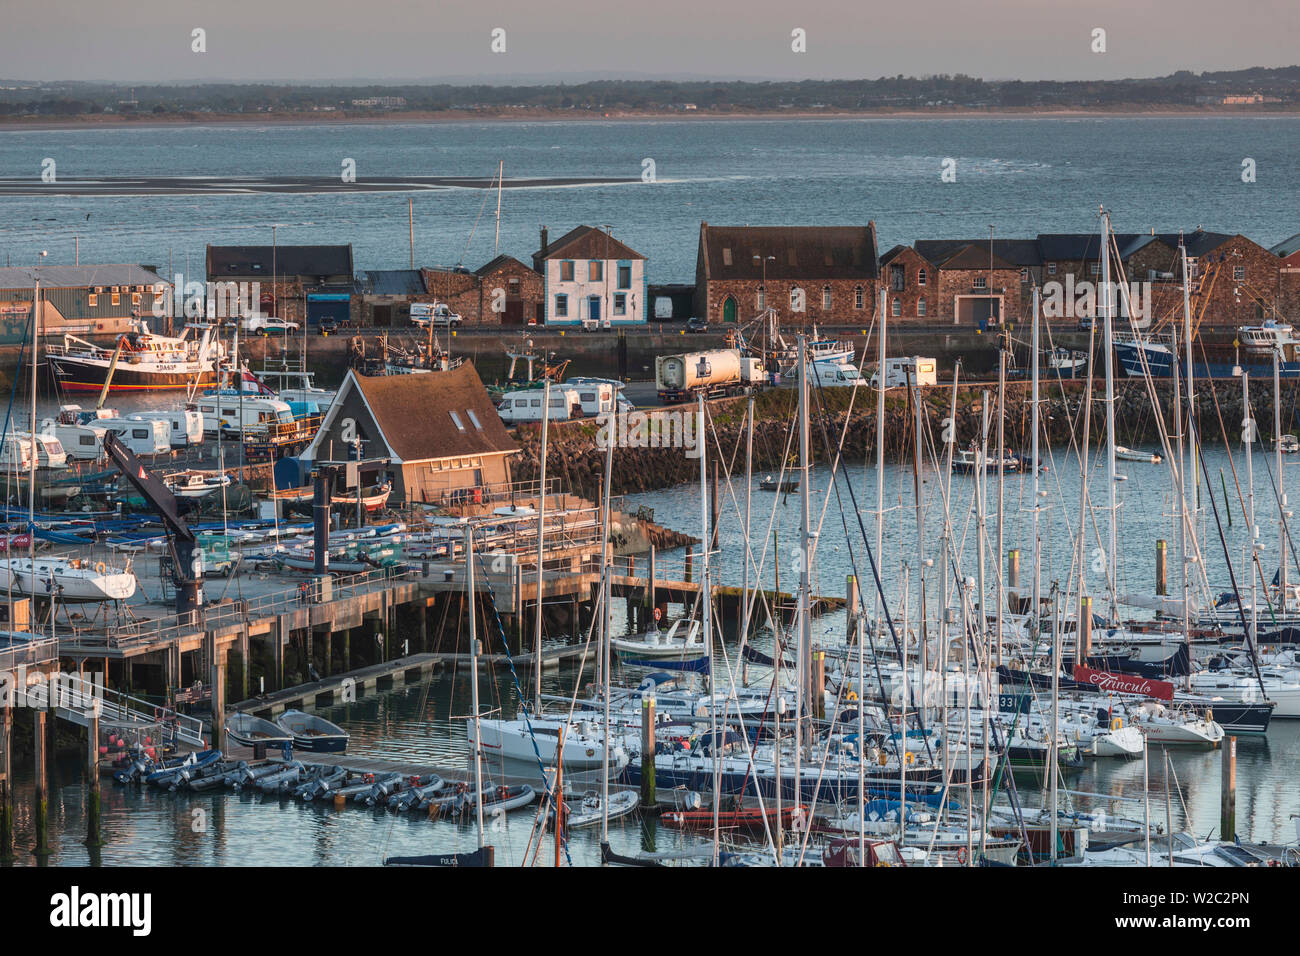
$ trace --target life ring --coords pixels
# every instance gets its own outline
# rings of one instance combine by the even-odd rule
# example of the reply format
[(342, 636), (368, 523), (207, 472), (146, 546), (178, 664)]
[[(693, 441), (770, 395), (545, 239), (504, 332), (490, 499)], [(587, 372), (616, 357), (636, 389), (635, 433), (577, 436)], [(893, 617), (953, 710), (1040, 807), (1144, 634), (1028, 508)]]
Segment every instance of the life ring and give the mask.
[(881, 751), (878, 759), (879, 765), (883, 767), (887, 764), (888, 756), (884, 751)]
[(656, 607), (654, 610), (653, 615), (655, 621), (658, 622), (660, 621), (662, 616), (662, 612), (660, 608)]
[(1110, 729), (1113, 731), (1117, 731), (1123, 728), (1123, 720), (1119, 717), (1115, 717), (1110, 724)]
[(904, 763), (909, 766), (915, 763), (915, 755), (910, 751), (905, 751), (904, 758)]
[(850, 690), (846, 696), (846, 700), (850, 702), (855, 702), (859, 699), (855, 691)]
[(966, 864), (968, 857), (966, 847), (958, 847), (957, 859), (960, 864)]
[(101, 561), (97, 562), (94, 568), (96, 574), (101, 575), (105, 574), (107, 567), (105, 562)]

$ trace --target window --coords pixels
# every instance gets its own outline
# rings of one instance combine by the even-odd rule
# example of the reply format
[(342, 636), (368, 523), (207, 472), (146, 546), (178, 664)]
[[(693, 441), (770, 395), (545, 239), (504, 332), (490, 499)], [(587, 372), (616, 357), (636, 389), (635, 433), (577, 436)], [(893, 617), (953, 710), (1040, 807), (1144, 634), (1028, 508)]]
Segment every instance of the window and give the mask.
[(1233, 272), (1234, 281), (1245, 281), (1245, 266), (1235, 266)]
[(603, 262), (599, 260), (589, 260), (588, 280), (594, 282), (603, 281)]
[(832, 293), (830, 285), (823, 286), (822, 295), (822, 310), (830, 310), (832, 307)]
[(918, 285), (923, 287), (927, 285), (927, 269), (921, 268), (918, 272)]
[(574, 280), (574, 261), (562, 261), (560, 264), (560, 281), (564, 281), (568, 282)]
[(96, 440), (94, 435), (79, 435), (79, 444), (83, 446), (95, 446)]
[(93, 308), (97, 307), (97, 300), (98, 296), (91, 292), (88, 296), (88, 307)]
[(499, 405), (500, 410), (509, 410), (511, 407), (511, 401), (513, 400), (507, 398), (503, 400), (500, 406)]
[(1028, 282), (1030, 277), (1028, 268), (1026, 266), (1020, 270), (1020, 277), (1022, 282)]
[(860, 310), (864, 308), (864, 289), (861, 285), (855, 287), (854, 296), (854, 308)]
[(1048, 274), (1053, 276), (1057, 274), (1057, 263), (1051, 262), (1047, 264)]
[(222, 415), (234, 417), (237, 416), (237, 409), (223, 409), (222, 411)]
[(897, 297), (892, 299), (891, 314), (896, 317), (901, 315), (901, 300)]
[(614, 315), (625, 315), (627, 311), (627, 296), (623, 293), (616, 293), (614, 297)]
[(927, 314), (927, 305), (924, 297), (920, 297), (917, 302), (917, 313), (918, 317), (925, 317)]
[(732, 256), (732, 251), (728, 246), (722, 250), (723, 264), (730, 267), (733, 263)]
[(766, 308), (765, 295), (765, 291), (760, 288), (757, 293), (756, 298), (757, 308), (761, 310)]
[(804, 293), (801, 287), (796, 287), (791, 289), (789, 296), (790, 300), (790, 306), (791, 310), (796, 312), (804, 310)]
[(987, 289), (987, 277), (983, 276), (974, 277), (974, 288), (979, 289)]
[(902, 265), (890, 265), (890, 288), (894, 291), (902, 291), (905, 286), (905, 272)]
[(458, 430), (462, 432), (466, 430), (464, 425), (458, 415), (455, 411), (449, 411), (448, 413), (451, 419)]
[(140, 293), (132, 293), (131, 297), (133, 306), (140, 306), (142, 297)]
[(541, 408), (541, 399), (535, 398), (530, 400), (530, 404), (532, 408)]
[(1091, 262), (1089, 268), (1090, 274), (1095, 275), (1100, 275), (1100, 262)]
[(631, 266), (627, 265), (620, 265), (618, 268), (618, 276), (617, 287), (620, 289), (631, 289)]
[(132, 437), (136, 439), (146, 439), (150, 436), (148, 430), (141, 428), (132, 429)]
[(111, 295), (111, 304), (114, 306), (118, 306), (120, 303), (120, 294), (114, 291)]
[(564, 294), (557, 294), (555, 298), (555, 313), (557, 317), (568, 317), (568, 296)]

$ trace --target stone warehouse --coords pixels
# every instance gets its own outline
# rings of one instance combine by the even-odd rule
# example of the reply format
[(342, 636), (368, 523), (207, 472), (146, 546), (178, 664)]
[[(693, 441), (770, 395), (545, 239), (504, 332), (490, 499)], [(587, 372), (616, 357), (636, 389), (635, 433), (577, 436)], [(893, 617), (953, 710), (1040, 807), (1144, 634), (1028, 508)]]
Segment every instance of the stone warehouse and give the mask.
[(324, 319), (345, 320), (350, 319), (351, 299), (355, 284), (352, 247), (347, 245), (206, 246), (206, 276), (210, 282), (257, 282), (260, 286), (260, 308), (263, 313), (299, 323), (317, 324)]
[(696, 270), (695, 313), (710, 323), (746, 323), (770, 308), (783, 326), (802, 326), (817, 323), (867, 326), (875, 310), (879, 284), (879, 263), (875, 225), (824, 227), (780, 226), (711, 226), (705, 221), (700, 226)]
[(423, 270), (423, 279), (427, 295), (418, 300), (444, 302), (469, 325), (493, 325), (519, 326), (544, 322), (545, 294), (542, 274), (516, 258), (502, 254), (472, 272), (462, 268), (427, 268)]

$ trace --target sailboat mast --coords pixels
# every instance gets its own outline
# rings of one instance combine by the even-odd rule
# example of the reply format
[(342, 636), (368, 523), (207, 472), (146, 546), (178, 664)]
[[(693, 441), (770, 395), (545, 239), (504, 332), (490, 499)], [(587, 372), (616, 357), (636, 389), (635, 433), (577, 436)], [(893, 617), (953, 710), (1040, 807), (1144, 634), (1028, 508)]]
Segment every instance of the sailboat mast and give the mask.
[(1036, 285), (1033, 290), (1032, 307), (1031, 353), (1031, 457), (1033, 505), (1032, 515), (1033, 555), (1032, 604), (1031, 612), (1035, 638), (1039, 629), (1037, 625), (1041, 618), (1040, 596), (1041, 562), (1041, 544), (1039, 519), (1040, 487), (1039, 448), (1040, 416), (1040, 292)]
[[(534, 716), (540, 716), (542, 704), (541, 695), (542, 669), (542, 631), (544, 540), (546, 497), (546, 469), (547, 465), (550, 381), (546, 379), (543, 384), (543, 410), (539, 464), (537, 551), (536, 599), (534, 629)], [(430, 352), (430, 361), (432, 364), (432, 352)], [(611, 427), (611, 446), (613, 438)]]
[(494, 241), (494, 256), (499, 252), (499, 239), (501, 215), (501, 199), (503, 183), (503, 160), (499, 161), (497, 198), (496, 217), (496, 227)]
[[(1243, 368), (1241, 375), (1242, 383), (1244, 425), (1242, 433), (1242, 439), (1245, 446), (1247, 499), (1250, 552), (1247, 559), (1250, 565), (1257, 565), (1258, 549), (1258, 532), (1255, 515), (1255, 499), (1253, 477), (1253, 448), (1256, 430), (1254, 417), (1250, 403), (1249, 372)], [(1248, 570), (1251, 582), (1250, 645), (1255, 645), (1258, 634), (1257, 630), (1258, 618), (1257, 584), (1258, 576), (1252, 566)]]
[(742, 575), (742, 592), (740, 637), (742, 653), (742, 686), (748, 686), (748, 663), (743, 655), (743, 651), (748, 639), (750, 615), (750, 599), (751, 527), (752, 481), (755, 400), (751, 392), (748, 401), (746, 443), (745, 519), (745, 542)]
[(1284, 615), (1287, 610), (1287, 533), (1285, 519), (1285, 511), (1287, 503), (1282, 462), (1280, 395), (1280, 345), (1275, 342), (1273, 353), (1273, 393), (1275, 460), (1275, 473), (1277, 477), (1278, 492), (1277, 496), (1279, 533), (1279, 605)]
[(701, 514), (702, 574), (701, 587), (702, 627), (706, 658), (709, 664), (709, 676), (708, 687), (714, 769), (712, 791), (713, 795), (712, 806), (713, 865), (718, 865), (720, 849), (720, 833), (719, 829), (721, 766), (723, 743), (719, 738), (717, 714), (717, 700), (713, 675), (710, 561), (711, 544), (708, 488), (707, 481), (708, 462), (706, 432), (706, 420), (704, 394), (698, 395), (698, 415), (697, 440), (700, 456), (700, 492)]
[(798, 339), (799, 393), (800, 499), (800, 540), (801, 554), (797, 613), (799, 622), (798, 655), (798, 692), (796, 697), (794, 791), (795, 807), (801, 806), (802, 798), (801, 758), (802, 724), (809, 674), (808, 657), (811, 651), (810, 588), (811, 533), (810, 518), (810, 499), (808, 377), (806, 337), (801, 334)]
[(1116, 465), (1115, 444), (1113, 323), (1111, 303), (1109, 241), (1110, 243), (1109, 214), (1102, 210), (1101, 253), (1100, 269), (1101, 275), (1101, 286), (1100, 297), (1104, 323), (1104, 363), (1106, 394), (1106, 420), (1109, 520), (1108, 575), (1109, 613), (1108, 618), (1112, 623), (1117, 620), (1116, 590), (1117, 586), (1117, 536)]
[[(38, 455), (37, 442), (37, 398), (38, 354), (40, 326), (43, 315), (43, 303), (38, 272), (34, 284), (32, 351), (30, 404), (30, 436), (29, 491), (29, 521), (28, 526), (30, 579), (28, 593), (34, 606), (37, 592), (36, 587), (35, 542), (35, 522), (36, 472)], [(20, 443), (15, 440), (15, 445), (20, 447)]]
[[(610, 729), (610, 713), (611, 619), (612, 590), (611, 577), (612, 569), (608, 561), (604, 561), (602, 577), (602, 604), (601, 637), (599, 652), (601, 660), (604, 734), (602, 765), (601, 800), (602, 817), (601, 838), (602, 845), (608, 844), (608, 812), (611, 738)], [(608, 552), (610, 535), (613, 449), (615, 444), (615, 430), (613, 419), (616, 411), (611, 411), (611, 426), (606, 448), (602, 502), (603, 506), (603, 528), (602, 555)], [(652, 727), (648, 739), (654, 744), (654, 731)], [(537, 653), (540, 661), (540, 641)], [(549, 380), (545, 388), (549, 394)]]
[(1007, 340), (1005, 334), (999, 350), (997, 437), (998, 478), (996, 533), (996, 572), (998, 584), (995, 606), (996, 622), (996, 662), (1000, 666), (1002, 662), (1003, 621), (1002, 617), (1005, 600), (1002, 572), (1003, 548), (1003, 516), (1005, 461), (1004, 421), (1005, 417), (1006, 350)]
[[(474, 780), (478, 846), (481, 850), (484, 845), (484, 828), (479, 710), (478, 667), (478, 651), (473, 531), (472, 525), (467, 525), (465, 535), (466, 581), (468, 604), (468, 628), (470, 649), (472, 726), (471, 743), (473, 750)], [(560, 763), (560, 755), (557, 751), (557, 769)], [(562, 814), (557, 809), (557, 820)]]
[[(879, 325), (878, 350), (876, 436), (876, 479), (877, 503), (875, 529), (876, 562), (878, 567), (884, 567), (883, 552), (884, 471), (885, 406), (887, 349), (886, 344), (886, 292), (881, 290), (879, 298)], [(875, 588), (875, 612), (873, 624), (880, 619), (880, 589)]]

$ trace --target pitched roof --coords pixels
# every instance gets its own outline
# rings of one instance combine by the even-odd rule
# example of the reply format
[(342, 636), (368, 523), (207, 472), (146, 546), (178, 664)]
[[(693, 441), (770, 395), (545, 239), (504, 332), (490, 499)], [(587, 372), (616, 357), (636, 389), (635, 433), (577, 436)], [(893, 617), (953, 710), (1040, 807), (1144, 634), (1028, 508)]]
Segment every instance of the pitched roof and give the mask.
[(986, 271), (990, 269), (1003, 270), (1015, 270), (1019, 267), (994, 253), (990, 253), (989, 244), (985, 241), (982, 245), (972, 243), (954, 250), (950, 254), (936, 262), (940, 269)]
[[(1037, 241), (1033, 239), (995, 239), (993, 243), (994, 255), (1014, 267), (1027, 267), (1040, 265), (1042, 261)], [(986, 260), (988, 255), (989, 239), (960, 239), (918, 240), (915, 244), (916, 251), (924, 258), (933, 263), (940, 264), (968, 246), (983, 247)]]
[(426, 293), (425, 281), (421, 270), (369, 270), (364, 273), (365, 277), (363, 288), (367, 293), (377, 295), (417, 295)]
[[(1208, 232), (1199, 228), (1193, 231), (1154, 233), (1114, 233), (1114, 239), (1122, 258), (1126, 258), (1153, 241), (1160, 241), (1176, 250), (1181, 238), (1185, 244), (1189, 257), (1200, 257), (1235, 237), (1231, 234)], [(1042, 260), (1071, 260), (1090, 261), (1100, 258), (1100, 233), (1081, 233), (1077, 234), (1040, 234), (1037, 241)]]
[(646, 257), (600, 229), (583, 225), (575, 228), (548, 245), (544, 253), (540, 249), (532, 255), (535, 264), (554, 258), (575, 259), (645, 259)]
[(227, 276), (296, 276), (311, 277), (344, 275), (349, 277), (353, 275), (352, 246), (346, 245), (207, 246), (206, 261), (208, 276), (215, 279)]
[[(378, 427), (392, 457), (405, 463), (459, 456), (518, 451), (520, 447), (510, 438), (472, 363), (466, 362), (450, 371), (421, 374), (368, 377), (349, 372), (343, 388), (351, 381), (358, 388)], [(461, 429), (455, 424), (452, 412), (460, 419)], [(482, 427), (474, 425), (475, 416)], [(332, 407), (341, 405), (337, 398)]]
[(778, 280), (871, 279), (879, 275), (876, 229), (873, 221), (864, 226), (713, 226), (702, 222), (699, 242), (707, 273), (710, 279), (760, 280), (765, 276)]
[(1289, 256), (1300, 250), (1300, 232), (1270, 248), (1269, 251), (1278, 256), (1284, 258)]
[(155, 272), (134, 264), (104, 264), (78, 266), (54, 265), (37, 267), (0, 267), (0, 289), (34, 289), (36, 276), (40, 279), (43, 288), (92, 288), (96, 286), (153, 285), (167, 281)]
[(474, 271), (476, 275), (485, 276), (496, 272), (512, 264), (516, 265), (526, 270), (533, 271), (531, 267), (515, 257), (505, 254), (500, 254)]

